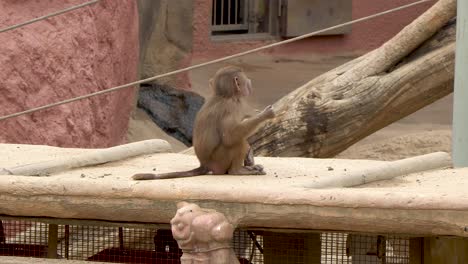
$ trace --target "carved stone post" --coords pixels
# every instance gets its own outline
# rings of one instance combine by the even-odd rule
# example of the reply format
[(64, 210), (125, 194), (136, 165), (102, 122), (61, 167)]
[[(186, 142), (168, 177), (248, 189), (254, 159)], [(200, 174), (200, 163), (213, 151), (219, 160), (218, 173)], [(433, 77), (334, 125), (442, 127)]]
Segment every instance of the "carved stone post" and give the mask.
[(174, 218), (170, 220), (172, 233), (174, 238), (177, 242), (179, 247), (183, 252), (181, 259), (181, 264), (240, 264), (232, 248), (231, 243), (233, 236), (234, 226), (228, 222), (227, 218), (222, 214), (213, 210), (201, 208), (197, 204), (181, 202), (176, 205), (178, 209)]

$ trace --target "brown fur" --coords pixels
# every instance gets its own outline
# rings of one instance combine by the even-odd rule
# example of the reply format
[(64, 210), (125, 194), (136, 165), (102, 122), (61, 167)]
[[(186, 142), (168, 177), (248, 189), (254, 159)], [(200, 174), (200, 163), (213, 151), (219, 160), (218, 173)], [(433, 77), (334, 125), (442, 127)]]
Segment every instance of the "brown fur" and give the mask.
[(229, 66), (218, 70), (210, 84), (214, 90), (214, 95), (207, 100), (196, 116), (193, 134), (193, 144), (197, 158), (200, 162), (200, 167), (190, 171), (161, 174), (137, 174), (132, 177), (136, 180), (163, 179), (195, 176), (210, 173), (214, 174), (249, 175), (264, 175), (263, 167), (253, 164), (253, 158), (247, 138), (253, 134), (262, 122), (274, 117), (274, 111), (270, 105), (260, 113), (252, 117), (246, 118), (247, 113), (244, 104), (245, 97), (252, 93), (251, 82), (239, 67)]

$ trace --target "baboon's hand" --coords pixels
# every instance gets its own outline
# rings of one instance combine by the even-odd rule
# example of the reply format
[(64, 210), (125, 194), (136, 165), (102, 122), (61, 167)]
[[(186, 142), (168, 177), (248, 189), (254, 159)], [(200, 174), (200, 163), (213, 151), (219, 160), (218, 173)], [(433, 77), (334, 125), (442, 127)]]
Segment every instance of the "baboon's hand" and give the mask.
[(265, 118), (270, 119), (275, 117), (275, 112), (272, 105), (267, 106), (261, 113)]

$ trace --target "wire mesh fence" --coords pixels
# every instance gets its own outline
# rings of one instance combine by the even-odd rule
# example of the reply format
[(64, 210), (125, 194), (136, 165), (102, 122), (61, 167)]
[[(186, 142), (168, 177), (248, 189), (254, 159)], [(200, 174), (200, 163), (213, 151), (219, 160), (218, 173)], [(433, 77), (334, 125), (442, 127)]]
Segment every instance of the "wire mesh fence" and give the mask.
[[(136, 225), (120, 227), (115, 224), (108, 226), (104, 224), (92, 225), (86, 222), (82, 223), (75, 221), (71, 225), (63, 224), (55, 225), (58, 231), (55, 235), (47, 222), (18, 219), (14, 220), (9, 218), (0, 221), (0, 256), (19, 256), (45, 258), (50, 257), (72, 260), (86, 260), (113, 263), (152, 263), (173, 264), (180, 263), (180, 257), (182, 253), (168, 228), (152, 228), (147, 225)], [(409, 263), (410, 239), (404, 236), (333, 233), (334, 232), (318, 233), (311, 232), (293, 233), (276, 232), (272, 230), (238, 230), (234, 234), (232, 246), (242, 264), (252, 263), (261, 264), (265, 263), (272, 264), (281, 263), (285, 264), (308, 263), (336, 264), (341, 263), (358, 264), (400, 264)], [(51, 240), (51, 235), (56, 238)]]

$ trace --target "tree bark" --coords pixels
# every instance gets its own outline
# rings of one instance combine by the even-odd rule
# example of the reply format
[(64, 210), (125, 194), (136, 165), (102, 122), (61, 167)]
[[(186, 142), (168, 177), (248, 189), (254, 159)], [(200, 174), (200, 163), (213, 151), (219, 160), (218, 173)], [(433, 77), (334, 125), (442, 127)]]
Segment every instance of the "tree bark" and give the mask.
[(393, 38), (379, 48), (318, 77), (281, 99), (274, 105), (275, 109), (288, 109), (261, 127), (258, 133), (251, 137), (250, 141), (255, 150), (256, 155), (271, 156), (291, 156), (332, 157), (363, 138), (388, 125), (451, 93), (453, 89), (454, 67), (456, 0), (439, 0), (436, 4), (405, 28)]

